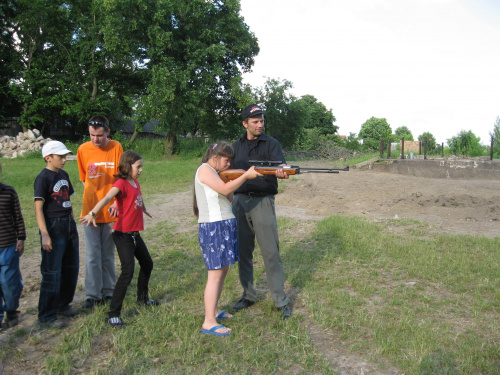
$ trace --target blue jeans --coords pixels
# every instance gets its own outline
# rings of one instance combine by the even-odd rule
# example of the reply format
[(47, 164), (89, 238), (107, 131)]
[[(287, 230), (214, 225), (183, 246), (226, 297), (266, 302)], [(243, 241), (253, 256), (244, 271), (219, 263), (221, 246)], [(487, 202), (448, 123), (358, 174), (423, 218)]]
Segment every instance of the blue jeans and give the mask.
[(68, 310), (73, 299), (77, 283), (79, 268), (79, 240), (75, 220), (70, 216), (56, 218), (46, 218), (47, 227), (52, 243), (52, 250), (49, 252), (41, 249), (42, 257), (41, 267), (42, 279), (40, 289), (40, 295), (38, 309), (38, 317), (40, 322), (45, 323), (51, 322), (57, 319), (57, 312)]
[(137, 302), (148, 302), (148, 286), (150, 277), (153, 267), (153, 261), (145, 244), (139, 233), (135, 235), (118, 231), (113, 231), (113, 237), (120, 260), (121, 264), (121, 273), (116, 283), (112, 298), (110, 305), (109, 317), (119, 317), (127, 289), (132, 280), (134, 274), (135, 262), (134, 257), (137, 258), (140, 268), (137, 284)]
[(15, 311), (19, 306), (19, 300), (23, 287), (23, 283), (19, 265), (19, 252), (16, 251), (16, 246), (15, 244), (11, 246), (0, 248), (0, 322), (2, 322), (4, 315), (4, 311)]

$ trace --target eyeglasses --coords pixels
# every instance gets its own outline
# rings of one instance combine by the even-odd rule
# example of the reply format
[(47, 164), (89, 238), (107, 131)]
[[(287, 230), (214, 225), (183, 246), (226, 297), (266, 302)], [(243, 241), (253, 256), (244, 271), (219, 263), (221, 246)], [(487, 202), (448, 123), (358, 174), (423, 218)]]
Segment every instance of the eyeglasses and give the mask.
[(108, 129), (108, 125), (105, 123), (101, 121), (89, 121), (88, 124), (89, 125), (93, 126), (96, 125), (99, 127), (99, 126), (106, 127), (104, 128)]

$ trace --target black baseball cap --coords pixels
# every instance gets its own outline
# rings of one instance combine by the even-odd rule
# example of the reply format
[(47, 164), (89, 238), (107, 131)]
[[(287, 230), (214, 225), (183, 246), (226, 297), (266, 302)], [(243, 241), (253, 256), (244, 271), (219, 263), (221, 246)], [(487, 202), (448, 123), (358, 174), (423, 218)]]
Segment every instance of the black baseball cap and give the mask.
[(260, 115), (264, 113), (263, 109), (256, 104), (249, 104), (242, 112), (242, 120), (245, 120), (246, 118), (253, 117)]

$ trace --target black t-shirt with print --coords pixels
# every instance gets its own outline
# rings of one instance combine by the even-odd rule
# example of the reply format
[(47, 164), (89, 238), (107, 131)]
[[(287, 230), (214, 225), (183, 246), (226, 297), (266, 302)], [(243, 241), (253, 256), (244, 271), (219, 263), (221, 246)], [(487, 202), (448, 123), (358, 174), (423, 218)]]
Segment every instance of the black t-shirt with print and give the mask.
[(68, 173), (63, 170), (55, 172), (46, 168), (35, 178), (34, 189), (34, 199), (41, 199), (44, 201), (43, 210), (45, 217), (52, 218), (60, 217), (69, 215), (72, 211), (70, 196), (75, 193), (68, 174)]

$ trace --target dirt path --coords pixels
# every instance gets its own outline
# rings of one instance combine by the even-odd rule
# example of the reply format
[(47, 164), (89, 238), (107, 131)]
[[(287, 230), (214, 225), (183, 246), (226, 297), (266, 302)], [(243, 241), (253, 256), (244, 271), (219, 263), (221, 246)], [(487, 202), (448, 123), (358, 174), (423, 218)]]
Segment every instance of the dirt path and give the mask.
[[(336, 175), (324, 175), (318, 174), (300, 175), (284, 182), (284, 192), (278, 194), (276, 201), (278, 216), (291, 218), (304, 224), (297, 227), (296, 236), (307, 236), (315, 221), (334, 214), (361, 216), (373, 221), (385, 221), (389, 219), (413, 219), (428, 223), (430, 230), (438, 232), (490, 236), (499, 236), (500, 202), (500, 181), (478, 180), (450, 180), (428, 179), (363, 170), (353, 169)], [(332, 332), (326, 331), (309, 319), (307, 309), (296, 305), (294, 313), (303, 315), (312, 339), (316, 346), (331, 362), (334, 369), (345, 375), (370, 374), (398, 374), (398, 369), (386, 368), (382, 371), (375, 364), (367, 362), (360, 356), (345, 350)], [(178, 232), (197, 231), (191, 211), (191, 191), (152, 197), (149, 206), (155, 217), (145, 221), (146, 229), (165, 219)], [(24, 339), (15, 338), (14, 330), (7, 330), (0, 333), (0, 345), (15, 345), (23, 354), (22, 358), (14, 363), (4, 363), (4, 372), (0, 362), (0, 374), (36, 374), (44, 360), (44, 351), (50, 350), (51, 342), (59, 337), (52, 338), (50, 332), (35, 331), (35, 335), (42, 338), (44, 344), (32, 345)], [(23, 257), (21, 266), (25, 285), (20, 308), (22, 312), (20, 326), (28, 330), (35, 329), (39, 285), (41, 280), (39, 269), (40, 255)], [(74, 303), (79, 306), (85, 299), (83, 284), (84, 256), (82, 256), (79, 283)], [(83, 233), (80, 234), (82, 254), (84, 254)], [(322, 166), (317, 163), (307, 166)]]

